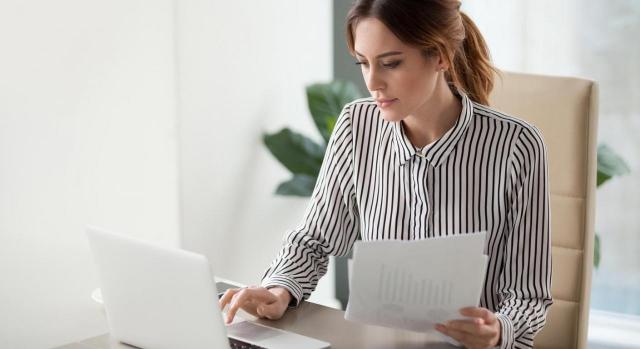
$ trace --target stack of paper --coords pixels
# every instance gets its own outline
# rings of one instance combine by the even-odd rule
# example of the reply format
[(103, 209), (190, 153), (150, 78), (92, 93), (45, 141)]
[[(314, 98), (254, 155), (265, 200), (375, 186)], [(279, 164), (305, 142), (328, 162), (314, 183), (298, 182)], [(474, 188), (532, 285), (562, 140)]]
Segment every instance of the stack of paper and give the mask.
[(388, 327), (399, 328), (422, 332), (432, 330), (435, 324), (461, 318), (459, 309), (469, 306), (478, 306), (486, 271), (487, 257), (484, 252), (486, 232), (414, 241), (385, 241), (357, 242), (354, 249), (353, 272), (350, 284), (350, 296), (345, 318), (349, 320)]

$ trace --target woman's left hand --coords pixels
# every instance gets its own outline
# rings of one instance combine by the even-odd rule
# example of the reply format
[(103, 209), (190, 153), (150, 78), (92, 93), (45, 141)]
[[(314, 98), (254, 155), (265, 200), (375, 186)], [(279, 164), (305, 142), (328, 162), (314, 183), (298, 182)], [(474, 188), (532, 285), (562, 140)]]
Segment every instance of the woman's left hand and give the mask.
[(476, 307), (468, 307), (460, 310), (460, 314), (470, 318), (464, 319), (447, 321), (445, 324), (437, 324), (435, 328), (440, 332), (456, 340), (467, 348), (472, 349), (485, 349), (497, 346), (501, 338), (501, 325), (495, 314), (486, 308)]

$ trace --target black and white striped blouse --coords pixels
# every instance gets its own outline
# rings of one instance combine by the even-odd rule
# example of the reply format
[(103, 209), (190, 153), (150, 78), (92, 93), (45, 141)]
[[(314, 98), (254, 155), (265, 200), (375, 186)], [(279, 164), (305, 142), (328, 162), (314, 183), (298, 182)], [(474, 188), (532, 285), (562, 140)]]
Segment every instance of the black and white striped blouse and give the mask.
[(482, 231), (487, 231), (485, 251), (490, 259), (479, 306), (495, 311), (502, 326), (502, 348), (533, 347), (533, 336), (544, 326), (547, 308), (551, 305), (551, 260), (546, 149), (539, 131), (528, 123), (471, 101), (464, 93), (458, 92), (463, 108), (456, 124), (439, 139), (420, 150), (414, 147), (403, 131), (402, 122), (388, 122), (382, 118), (378, 107), (372, 98), (359, 99), (346, 105), (339, 117), (330, 140), (319, 176), (303, 221), (297, 228), (287, 233), (281, 250), (263, 277), (262, 286), (283, 286), (291, 292), (296, 304), (310, 296), (320, 278), (326, 273), (329, 255), (346, 255), (351, 249), (359, 234), (364, 241), (386, 239), (412, 240)]

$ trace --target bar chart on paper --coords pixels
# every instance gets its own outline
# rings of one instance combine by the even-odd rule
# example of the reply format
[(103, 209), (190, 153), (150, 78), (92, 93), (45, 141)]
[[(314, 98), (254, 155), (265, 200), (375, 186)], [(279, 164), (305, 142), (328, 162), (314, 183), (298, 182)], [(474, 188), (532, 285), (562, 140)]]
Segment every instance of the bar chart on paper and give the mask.
[(462, 237), (414, 241), (386, 241), (358, 242), (355, 247), (350, 296), (345, 315), (346, 319), (375, 325), (419, 331), (432, 328), (436, 323), (458, 318), (460, 309), (466, 306), (474, 306), (478, 304), (484, 279), (487, 257), (483, 252), (485, 234)]
[(414, 275), (411, 271), (404, 270), (400, 268), (384, 264), (382, 264), (380, 270), (377, 291), (377, 296), (378, 300), (384, 303), (397, 303), (415, 305), (420, 305), (433, 307), (438, 306), (448, 307), (452, 304), (453, 284), (450, 280), (434, 280)]

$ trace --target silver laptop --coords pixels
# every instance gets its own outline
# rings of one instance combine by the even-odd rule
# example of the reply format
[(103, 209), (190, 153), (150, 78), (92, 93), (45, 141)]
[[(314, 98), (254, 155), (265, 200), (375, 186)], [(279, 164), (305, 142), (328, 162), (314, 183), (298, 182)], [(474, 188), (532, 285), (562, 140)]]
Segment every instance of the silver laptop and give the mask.
[(87, 234), (98, 269), (105, 308), (112, 338), (134, 346), (148, 349), (179, 348), (231, 348), (244, 346), (248, 348), (307, 348), (312, 349), (329, 348), (331, 344), (319, 340), (240, 319), (228, 326), (224, 324), (218, 301), (217, 292), (207, 258), (199, 254), (147, 242), (89, 226)]

